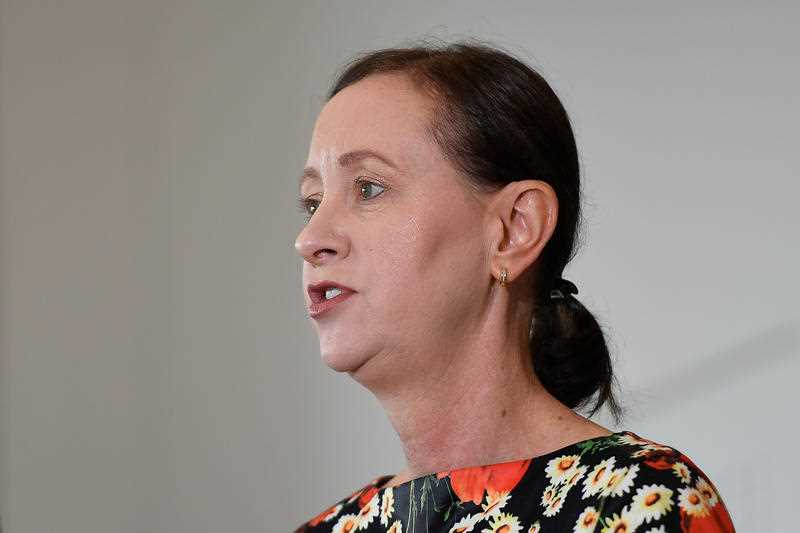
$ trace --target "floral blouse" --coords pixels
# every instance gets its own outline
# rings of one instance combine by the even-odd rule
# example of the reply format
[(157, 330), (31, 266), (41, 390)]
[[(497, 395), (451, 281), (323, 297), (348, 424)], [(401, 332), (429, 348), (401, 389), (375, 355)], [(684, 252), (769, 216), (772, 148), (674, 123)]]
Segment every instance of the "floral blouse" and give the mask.
[(347, 533), (360, 531), (393, 533), (468, 532), (494, 533), (585, 532), (607, 533), (734, 532), (734, 526), (721, 496), (711, 481), (691, 459), (676, 449), (641, 437), (630, 431), (620, 431), (607, 436), (581, 441), (534, 458), (439, 472), (422, 476), (393, 487), (383, 487), (394, 475), (380, 476), (295, 529), (295, 533)]

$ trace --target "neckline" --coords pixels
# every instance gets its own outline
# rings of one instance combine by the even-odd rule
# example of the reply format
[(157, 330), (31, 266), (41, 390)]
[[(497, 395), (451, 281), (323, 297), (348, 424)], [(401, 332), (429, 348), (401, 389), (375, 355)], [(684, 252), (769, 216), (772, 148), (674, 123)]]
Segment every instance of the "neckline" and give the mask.
[[(637, 438), (641, 438), (631, 431), (625, 430), (621, 430), (607, 435), (589, 438), (569, 444), (560, 448), (538, 456), (521, 458), (491, 463), (454, 468), (446, 471), (453, 472), (472, 468), (501, 465), (527, 460), (531, 460), (528, 470), (535, 464), (538, 464), (559, 455), (563, 455), (568, 451), (581, 445), (591, 441), (603, 441), (624, 435), (628, 435)], [(389, 488), (396, 489), (400, 489), (409, 486), (412, 482), (416, 483), (432, 476), (436, 476), (445, 471), (439, 471), (422, 475), (406, 481), (400, 484), (390, 487), (382, 486), (397, 475), (395, 474), (389, 474), (378, 477), (372, 485), (377, 488), (379, 494)]]

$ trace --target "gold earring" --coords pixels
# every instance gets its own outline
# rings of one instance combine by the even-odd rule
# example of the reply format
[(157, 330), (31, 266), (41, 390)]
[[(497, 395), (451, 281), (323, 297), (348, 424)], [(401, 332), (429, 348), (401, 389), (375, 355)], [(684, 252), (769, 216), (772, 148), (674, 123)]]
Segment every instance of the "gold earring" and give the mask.
[(501, 273), (500, 280), (500, 286), (505, 288), (507, 279), (508, 274), (507, 269), (503, 268)]

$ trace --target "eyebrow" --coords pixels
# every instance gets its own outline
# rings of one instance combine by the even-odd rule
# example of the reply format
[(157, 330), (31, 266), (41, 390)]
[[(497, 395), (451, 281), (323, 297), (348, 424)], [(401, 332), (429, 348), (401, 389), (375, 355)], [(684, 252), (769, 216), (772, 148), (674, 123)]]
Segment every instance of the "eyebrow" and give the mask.
[[(338, 165), (341, 167), (350, 167), (355, 165), (366, 159), (375, 159), (392, 168), (398, 171), (398, 167), (386, 156), (376, 151), (369, 149), (359, 149), (342, 154), (338, 159)], [(298, 180), (300, 189), (306, 181), (314, 179), (321, 179), (318, 171), (313, 167), (306, 167)]]

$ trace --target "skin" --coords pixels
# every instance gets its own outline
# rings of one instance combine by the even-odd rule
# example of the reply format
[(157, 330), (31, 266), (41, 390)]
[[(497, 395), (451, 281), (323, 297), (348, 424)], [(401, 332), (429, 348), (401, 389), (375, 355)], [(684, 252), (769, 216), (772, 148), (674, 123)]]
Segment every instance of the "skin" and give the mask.
[[(533, 371), (528, 344), (528, 332), (532, 311), (529, 294), (531, 271), (555, 227), (559, 208), (556, 196), (549, 184), (538, 180), (518, 180), (493, 193), (476, 193), (467, 187), (463, 176), (444, 156), (425, 130), (431, 116), (432, 102), (400, 74), (381, 74), (368, 77), (342, 90), (322, 108), (314, 127), (306, 165), (318, 175), (301, 183), (301, 196), (309, 199), (313, 214), (296, 238), (296, 249), (303, 259), (303, 289), (306, 305), (311, 304), (305, 286), (327, 278), (357, 290), (348, 300), (313, 321), (320, 343), (321, 359), (333, 370), (347, 373), (377, 397), (401, 441), (408, 466), (384, 486), (394, 486), (434, 472), (534, 457), (579, 441), (613, 433), (564, 406), (542, 387)], [(390, 158), (396, 169), (370, 158), (346, 167), (338, 166), (339, 155), (355, 149), (372, 149)], [(508, 270), (507, 286), (498, 285), (502, 267)], [(358, 175), (376, 185), (352, 184)]]

